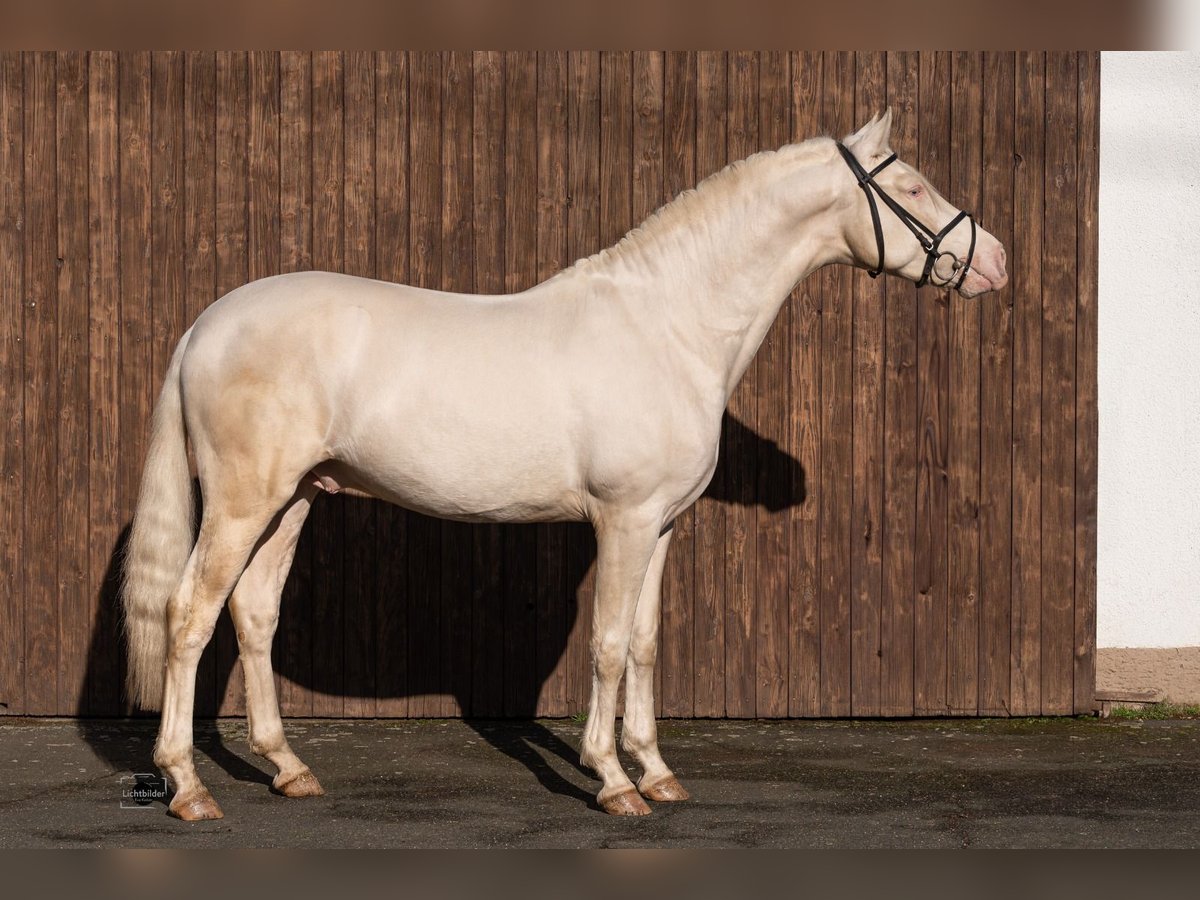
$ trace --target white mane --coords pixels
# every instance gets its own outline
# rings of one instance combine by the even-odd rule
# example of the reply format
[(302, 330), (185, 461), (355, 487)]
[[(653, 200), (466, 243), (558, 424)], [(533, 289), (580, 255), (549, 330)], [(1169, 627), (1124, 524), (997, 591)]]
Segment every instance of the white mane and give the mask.
[(587, 271), (599, 265), (616, 264), (631, 256), (636, 256), (662, 235), (677, 227), (688, 227), (703, 219), (716, 199), (737, 191), (750, 179), (760, 177), (780, 161), (798, 161), (810, 157), (815, 158), (827, 150), (833, 139), (824, 135), (771, 150), (763, 150), (729, 164), (701, 180), (694, 188), (686, 189), (660, 207), (642, 222), (630, 230), (614, 244), (586, 257), (581, 258), (554, 275), (550, 280)]

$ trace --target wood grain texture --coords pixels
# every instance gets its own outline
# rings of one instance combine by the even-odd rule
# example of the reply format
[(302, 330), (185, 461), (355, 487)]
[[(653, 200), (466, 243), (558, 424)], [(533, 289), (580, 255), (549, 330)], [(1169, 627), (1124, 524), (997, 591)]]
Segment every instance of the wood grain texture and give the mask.
[[(853, 305), (853, 386), (852, 461), (853, 473), (850, 542), (851, 714), (877, 716), (881, 710), (881, 629), (883, 517), (883, 433), (885, 302), (883, 283), (856, 269), (852, 277)], [(867, 120), (883, 109), (886, 101), (886, 60), (880, 53), (855, 53), (855, 123)]]
[[(788, 485), (794, 496), (803, 495), (799, 506), (791, 510), (791, 535), (788, 550), (789, 581), (788, 710), (791, 716), (817, 716), (820, 711), (821, 681), (821, 627), (820, 544), (822, 419), (823, 278), (819, 276), (803, 280), (791, 300), (793, 341), (790, 371), (789, 427), (786, 446), (799, 462), (799, 469), (792, 476), (801, 483)], [(791, 62), (792, 140), (797, 143), (820, 131), (822, 124), (823, 53), (814, 51), (793, 52)]]
[[(216, 190), (215, 135), (216, 111), (216, 58), (213, 52), (188, 51), (183, 58), (182, 152), (176, 158), (183, 166), (178, 173), (179, 207), (183, 227), (181, 255), (183, 261), (182, 316), (167, 352), (168, 363), (176, 343), (193, 321), (217, 296), (215, 281), (218, 263), (225, 263), (236, 270), (227, 276), (230, 289), (246, 281), (244, 209), (238, 211), (236, 223), (232, 217), (222, 221), (226, 246), (234, 242), (232, 235), (238, 231), (237, 246), (222, 248), (229, 254), (222, 260), (216, 259), (216, 211), (214, 201)], [(227, 609), (223, 609), (213, 636), (203, 654), (197, 670), (196, 713), (207, 717), (215, 715), (224, 702), (224, 688), (232, 682), (236, 696), (243, 694), (236, 659), (236, 640)], [(244, 81), (235, 86), (227, 85), (229, 101), (244, 123)], [(231, 673), (229, 678), (218, 678), (222, 671)], [(244, 146), (238, 150), (239, 160), (244, 157)], [(233, 212), (227, 205), (223, 212), (228, 215)], [(238, 126), (239, 138), (245, 125)]]
[[(980, 304), (948, 291), (949, 312), (948, 370), (949, 374), (947, 471), (948, 479), (948, 585), (947, 708), (953, 714), (973, 714), (978, 708), (979, 585), (980, 349)], [(980, 53), (956, 52), (951, 59), (951, 108), (950, 193), (959, 207), (975, 213), (980, 204), (981, 140)]]
[(88, 593), (91, 606), (91, 640), (86, 661), (87, 709), (91, 716), (113, 716), (120, 711), (119, 661), (123, 651), (117, 611), (117, 571), (114, 561), (122, 528), (120, 486), (121, 453), (120, 415), (121, 367), (119, 234), (120, 230), (120, 193), (118, 93), (118, 57), (115, 52), (90, 52), (88, 64), (88, 234), (89, 238), (88, 403), (89, 536)]
[[(120, 354), (121, 377), (118, 415), (122, 447), (119, 472), (120, 520), (126, 529), (133, 513), (148, 442), (148, 422), (156, 385), (152, 380), (151, 241), (145, 239), (151, 228), (151, 58), (148, 52), (122, 53), (118, 57), (119, 180)], [(119, 683), (124, 683), (125, 667), (123, 652), (119, 661)], [(127, 699), (121, 709), (128, 712)]]
[[(694, 659), (706, 661), (693, 671), (693, 716), (716, 717), (725, 715), (726, 580), (724, 570), (726, 555), (726, 520), (722, 507), (710, 496), (704, 496), (695, 504), (694, 587)], [(723, 51), (700, 51), (697, 58), (695, 132), (695, 173), (698, 182), (727, 165), (726, 135), (727, 121), (727, 59)], [(724, 492), (728, 466), (719, 465), (708, 494)], [(719, 453), (728, 458), (724, 437)], [(711, 564), (719, 558), (720, 565)]]
[[(1007, 715), (1010, 682), (1012, 589), (1010, 560), (1012, 555), (1013, 385), (1013, 296), (1011, 285), (980, 307), (980, 339), (979, 612), (979, 648), (978, 713), (985, 715)], [(983, 150), (982, 203), (979, 210), (980, 221), (1011, 253), (1013, 236), (1014, 54), (989, 52), (983, 58)]]
[[(821, 409), (822, 414), (820, 570), (821, 638), (819, 713), (825, 716), (846, 716), (851, 714), (851, 514), (853, 503), (852, 431), (853, 427), (853, 300), (850, 271), (842, 267), (829, 267), (821, 271), (822, 294)], [(824, 56), (822, 131), (841, 137), (854, 131), (855, 70), (853, 52), (827, 52)]]
[(86, 676), (92, 604), (88, 595), (89, 470), (88, 399), (89, 375), (89, 277), (88, 68), (86, 52), (72, 51), (57, 54), (56, 160), (57, 164), (57, 317), (58, 436), (56, 481), (59, 489), (58, 530), (59, 546), (57, 600), (59, 611), (57, 708), (87, 713)]
[(1042, 586), (1041, 507), (1042, 267), (1044, 184), (1044, 53), (1019, 52), (1015, 61), (1014, 180), (1012, 273), (1013, 315), (1013, 394), (1012, 577), (1010, 684), (1009, 710), (1018, 716), (1041, 712), (1041, 606)]
[[(947, 624), (948, 404), (949, 326), (948, 299), (941, 289), (927, 286), (918, 292), (918, 439), (916, 516), (917, 525), (914, 567), (914, 710), (917, 715), (947, 714)], [(919, 64), (919, 135), (918, 168), (934, 186), (949, 184), (950, 116), (950, 60), (947, 53), (921, 53)]]
[(1089, 714), (1095, 710), (1097, 573), (1098, 409), (1098, 252), (1100, 56), (1096, 50), (1078, 53), (1077, 233), (1077, 285), (1075, 331), (1076, 351), (1076, 406), (1075, 463), (1074, 632), (1073, 713)]
[[(733, 501), (724, 505), (725, 523), (725, 715), (732, 717), (752, 717), (755, 712), (757, 667), (756, 662), (757, 613), (755, 593), (757, 566), (757, 505), (738, 501), (752, 496), (756, 479), (754, 450), (748, 434), (757, 427), (756, 397), (759, 389), (757, 363), (752, 363), (735, 387), (727, 409), (722, 439), (726, 456), (726, 488)], [(729, 52), (727, 65), (728, 159), (743, 159), (759, 150), (758, 104), (759, 90), (759, 58), (753, 51)]]
[[(0, 630), (16, 636), (0, 652), (0, 709), (7, 713), (115, 715), (126, 711), (115, 576), (141, 476), (153, 403), (178, 337), (214, 298), (253, 278), (316, 267), (426, 286), (489, 293), (519, 291), (615, 241), (668, 200), (736, 158), (822, 133), (843, 136), (884, 105), (894, 107), (893, 147), (1008, 245), (1012, 284), (977, 301), (833, 268), (797, 285), (733, 398), (715, 480), (699, 503), (679, 517), (664, 580), (656, 711), (667, 716), (792, 716), (1088, 712), (1094, 702), (1098, 56), (1086, 53), (554, 52), (191, 52), (0, 54), (0, 391), (9, 438), (0, 454), (3, 487)], [(371, 501), (323, 496), (303, 535), (284, 595), (274, 664), (285, 715), (572, 715), (588, 705), (595, 545), (587, 525), (480, 527), (446, 524)], [(197, 710), (240, 715), (243, 691), (232, 630), (223, 617), (198, 677)]]
[[(346, 603), (344, 504), (329, 496), (318, 496), (313, 505), (309, 526), (313, 537), (312, 576), (312, 640), (313, 714), (319, 716), (339, 716), (343, 714), (346, 695), (345, 627)], [(312, 265), (315, 270), (341, 272), (345, 265), (344, 240), (344, 59), (332, 50), (313, 53), (311, 97), (312, 159)]]
[(1042, 508), (1041, 531), (1042, 561), (1042, 616), (1041, 634), (1042, 714), (1067, 714), (1073, 710), (1074, 620), (1075, 432), (1076, 428), (1075, 343), (1077, 240), (1077, 185), (1078, 71), (1075, 53), (1049, 52), (1046, 63), (1045, 200), (1044, 220), (1042, 316)]
[[(438, 288), (441, 282), (442, 92), (441, 55), (423, 52), (409, 55), (409, 147), (410, 283), (423, 287)], [(408, 637), (410, 715), (421, 717), (441, 714), (438, 699), (430, 694), (439, 681), (440, 661), (440, 593), (436, 579), (440, 577), (441, 556), (438, 522), (413, 514), (408, 517), (407, 537), (409, 602)]]
[(26, 574), (23, 567), (25, 474), (24, 467), (24, 364), (23, 317), (25, 305), (24, 258), (24, 78), (22, 54), (8, 50), (0, 54), (0, 413), (6, 438), (0, 445), (0, 481), (8, 501), (0, 505), (0, 532), (6, 536), (0, 545), (0, 632), (10, 637), (0, 644), (0, 715), (18, 715), (25, 711), (24, 639)]
[[(343, 84), (344, 105), (343, 208), (343, 261), (346, 273), (373, 279), (377, 274), (375, 228), (376, 202), (376, 76), (374, 55), (363, 50), (344, 53)], [(349, 497), (344, 504), (344, 562), (347, 584), (338, 593), (344, 608), (345, 716), (373, 717), (377, 714), (376, 659), (379, 550), (377, 546), (377, 503)]]
[[(635, 224), (642, 222), (664, 203), (663, 188), (664, 91), (665, 85), (664, 54), (656, 51), (638, 51), (633, 53), (632, 90), (633, 135), (632, 140), (632, 210), (631, 221)], [(663, 667), (655, 665), (654, 673), (655, 715), (661, 715), (663, 706), (662, 685)], [(661, 656), (662, 635), (661, 630), (662, 612), (660, 607), (659, 616), (660, 629), (657, 655)]]
[[(536, 189), (537, 177), (537, 56), (533, 51), (506, 52), (503, 106), (489, 111), (504, 122), (504, 157), (503, 214), (484, 228), (502, 229), (504, 250), (499, 268), (504, 274), (503, 291), (515, 292), (527, 289), (537, 282), (536, 251), (537, 227)], [(503, 634), (492, 638), (504, 646), (504, 715), (509, 716), (532, 716), (536, 711), (540, 675), (537, 666), (537, 542), (535, 525), (514, 525), (503, 528), (503, 540), (497, 544), (498, 558), (492, 569), (503, 568), (505, 586)]]
[[(885, 287), (885, 320), (883, 430), (883, 524), (881, 622), (880, 715), (905, 717), (914, 711), (914, 563), (916, 548), (916, 500), (919, 436), (917, 368), (918, 354), (918, 297), (914, 285), (897, 279), (887, 279)], [(919, 64), (916, 52), (888, 52), (887, 57), (887, 100), (894, 114), (891, 144), (902, 159), (916, 160), (919, 146)]]
[[(662, 714), (668, 716), (691, 716), (694, 710), (695, 576), (696, 511), (693, 506), (676, 518), (664, 574), (659, 662), (657, 668), (661, 683)], [(665, 54), (663, 65), (663, 149), (662, 172), (664, 199), (671, 199), (696, 183), (696, 140), (696, 53), (692, 51), (672, 51)]]
[[(188, 244), (195, 258), (188, 263), (189, 299), (199, 307), (192, 317), (213, 301), (250, 280), (248, 221), (248, 167), (249, 85), (248, 56), (245, 52), (219, 51), (208, 85), (216, 84), (212, 98), (195, 80), (209, 68), (195, 55), (189, 56), (189, 96), (195, 97), (188, 110), (185, 168)], [(216, 662), (216, 698), (220, 715), (242, 715), (245, 711), (245, 690), (235, 627), (226, 606), (218, 620), (212, 641)], [(202, 242), (211, 249), (200, 252)]]
[(56, 188), (57, 162), (56, 119), (57, 83), (55, 54), (42, 52), (24, 54), (24, 277), (25, 281), (23, 335), (25, 365), (23, 382), (25, 467), (24, 516), (25, 539), (24, 572), (25, 620), (23, 639), (25, 664), (24, 713), (36, 715), (58, 713), (60, 615), (58, 590), (60, 487), (58, 467), (58, 414), (59, 410), (58, 343)]
[[(567, 252), (569, 262), (586, 257), (600, 249), (600, 110), (601, 60), (598, 52), (572, 51), (568, 57), (568, 152), (567, 195), (569, 199), (567, 229)], [(575, 593), (569, 600), (568, 619), (573, 625), (566, 648), (567, 690), (567, 713), (574, 714), (586, 710), (591, 686), (591, 666), (588, 652), (595, 586), (595, 541), (588, 527), (568, 528), (567, 547), (568, 590)]]
[[(280, 267), (282, 272), (305, 271), (313, 268), (312, 85), (312, 56), (309, 52), (290, 51), (280, 54), (280, 141), (279, 164), (280, 194)], [(299, 542), (291, 572), (282, 597), (280, 619), (275, 646), (275, 668), (282, 673), (279, 683), (280, 706), (284, 715), (313, 715), (313, 652), (314, 638), (312, 626), (314, 524), (310, 519)]]
[[(792, 504), (773, 499), (792, 497), (791, 467), (779, 464), (779, 448), (788, 441), (789, 422), (793, 303), (787, 302), (769, 331), (753, 365), (758, 386), (753, 399), (756, 430), (761, 439), (753, 456), (754, 496), (764, 501), (757, 505), (754, 597), (755, 609), (755, 716), (780, 718), (788, 716), (789, 557)], [(772, 150), (791, 142), (790, 59), (785, 51), (764, 51), (759, 58), (758, 120), (760, 148)]]
[[(408, 189), (409, 161), (408, 115), (409, 111), (408, 57), (404, 52), (384, 51), (376, 53), (376, 265), (379, 278), (406, 283), (410, 282)], [(377, 568), (376, 623), (376, 714), (381, 717), (402, 717), (408, 715), (409, 615), (408, 548), (407, 534), (409, 513), (389, 504), (381, 504), (377, 511), (376, 555), (372, 564)]]
[[(505, 130), (510, 121), (506, 113), (506, 69), (504, 52), (494, 51), (474, 55), (473, 161), (474, 195), (474, 291), (496, 295), (506, 291), (506, 245), (510, 229), (506, 214), (506, 170), (509, 150), (529, 153), (527, 148), (507, 147)], [(496, 526), (483, 526), (473, 530), (472, 601), (472, 708), (479, 716), (496, 717), (504, 715), (506, 696), (506, 600), (511, 596), (513, 604), (524, 602), (519, 590), (507, 580), (504, 530)]]
[[(538, 127), (536, 205), (537, 216), (535, 261), (537, 281), (547, 279), (567, 264), (568, 59), (565, 51), (539, 51), (537, 61), (537, 117)], [(535, 525), (537, 556), (537, 670), (542, 680), (538, 709), (538, 715), (562, 716), (568, 713), (568, 637), (575, 619), (567, 617), (574, 585), (567, 584), (567, 531), (562, 525)]]

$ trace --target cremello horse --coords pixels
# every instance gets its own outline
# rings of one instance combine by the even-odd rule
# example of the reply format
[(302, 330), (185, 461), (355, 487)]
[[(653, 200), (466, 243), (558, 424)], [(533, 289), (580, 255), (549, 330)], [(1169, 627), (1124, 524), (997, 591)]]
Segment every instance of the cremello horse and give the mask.
[[(169, 812), (189, 821), (223, 815), (193, 766), (192, 721), (196, 666), (228, 596), (245, 675), (251, 748), (278, 768), (274, 788), (291, 798), (323, 793), (319, 783), (285, 740), (269, 657), (284, 583), (309, 506), (320, 491), (357, 491), (425, 514), (468, 522), (590, 521), (597, 535), (598, 567), (591, 646), (594, 680), (580, 759), (603, 779), (597, 802), (611, 814), (646, 815), (645, 800), (682, 800), (689, 796), (658, 753), (652, 694), (662, 575), (674, 518), (701, 496), (715, 469), (723, 410), (788, 294), (799, 281), (822, 266), (838, 263), (875, 268), (883, 249), (885, 271), (918, 281), (928, 256), (893, 208), (873, 211), (853, 169), (830, 138), (818, 138), (736, 162), (665, 206), (617, 244), (518, 295), (458, 295), (319, 271), (260, 279), (228, 293), (197, 318), (174, 352), (157, 405), (126, 564), (124, 599), (131, 699), (163, 713), (153, 759), (177, 788)], [(972, 224), (945, 236), (942, 262), (965, 298), (1000, 288), (1007, 282), (1000, 242)], [(958, 214), (913, 168), (897, 161), (876, 174), (876, 184), (915, 218), (937, 231)], [(867, 171), (889, 155), (890, 110), (842, 142)], [(614, 734), (618, 684), (627, 678), (622, 743), (644, 769), (636, 788), (618, 761)], [(190, 439), (204, 501), (196, 537), (187, 444)]]

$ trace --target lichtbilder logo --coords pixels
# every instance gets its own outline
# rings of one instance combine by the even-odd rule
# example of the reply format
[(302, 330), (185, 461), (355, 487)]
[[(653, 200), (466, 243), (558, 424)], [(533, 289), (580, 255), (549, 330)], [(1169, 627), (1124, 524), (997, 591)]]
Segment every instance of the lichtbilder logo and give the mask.
[(167, 794), (166, 778), (158, 774), (139, 773), (122, 777), (120, 807), (124, 809), (149, 809), (155, 801), (166, 802)]

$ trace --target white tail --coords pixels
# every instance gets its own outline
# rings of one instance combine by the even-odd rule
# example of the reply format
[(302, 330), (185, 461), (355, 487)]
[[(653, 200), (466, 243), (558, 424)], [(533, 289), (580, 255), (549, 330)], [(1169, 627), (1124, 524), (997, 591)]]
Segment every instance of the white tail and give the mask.
[(125, 557), (122, 590), (125, 632), (128, 652), (127, 689), (129, 699), (143, 709), (153, 710), (161, 707), (166, 649), (166, 608), (172, 592), (176, 589), (195, 541), (193, 493), (187, 455), (187, 437), (181, 402), (180, 367), (190, 332), (182, 338), (172, 358), (154, 413), (149, 446)]

